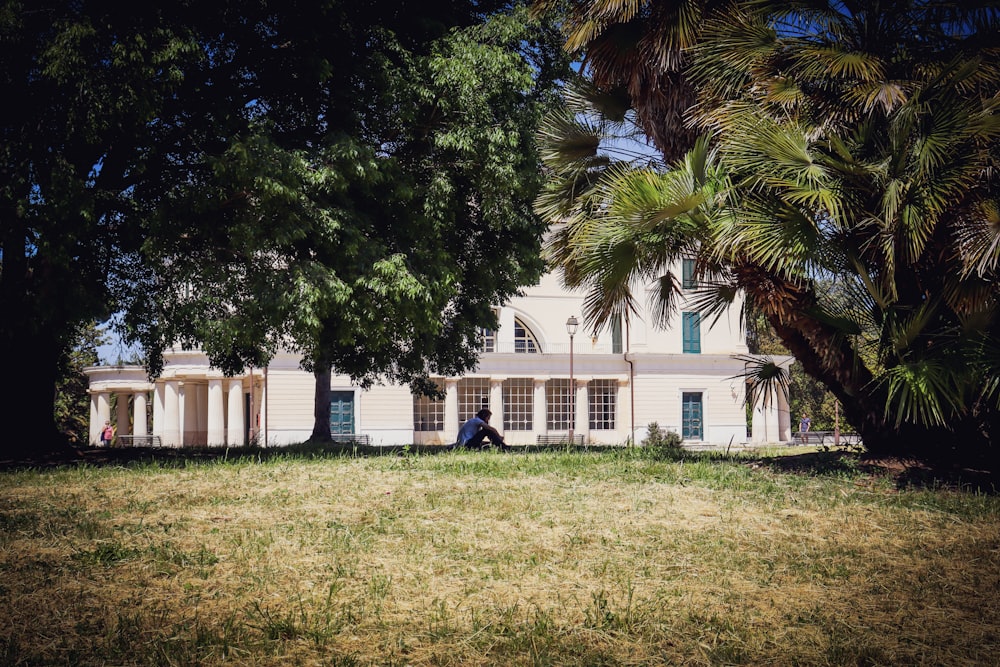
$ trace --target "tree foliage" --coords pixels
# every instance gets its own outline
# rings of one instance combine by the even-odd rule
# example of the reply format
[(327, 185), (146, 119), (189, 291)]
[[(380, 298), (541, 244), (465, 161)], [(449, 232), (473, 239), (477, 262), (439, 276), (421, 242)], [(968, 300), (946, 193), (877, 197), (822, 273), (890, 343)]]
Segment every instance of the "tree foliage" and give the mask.
[[(467, 342), (475, 324), (490, 324), (489, 302), (512, 293), (541, 270), (534, 257), (540, 226), (528, 207), (535, 167), (528, 128), (563, 56), (548, 48), (542, 24), (496, 21), (490, 34), (475, 35), (475, 26), (509, 6), (505, 3), (459, 2), (400, 3), (290, 2), (147, 3), (127, 8), (115, 3), (43, 0), (34, 3), (4, 2), (0, 15), (0, 75), (11, 102), (0, 113), (4, 174), (0, 200), (0, 288), (2, 368), (25, 390), (3, 407), (8, 422), (28, 420), (41, 434), (32, 444), (56, 444), (52, 393), (61, 354), (72, 347), (75, 325), (124, 311), (124, 340), (143, 343), (153, 374), (167, 345), (203, 345), (214, 363), (232, 373), (264, 362), (281, 346), (291, 344), (366, 381), (382, 372), (403, 378), (439, 351), (442, 369), (466, 364)], [(474, 69), (487, 96), (474, 100), (466, 75)]]
[[(567, 222), (553, 249), (570, 282), (591, 287), (590, 316), (599, 323), (629, 304), (635, 282), (656, 284), (662, 319), (674, 310), (677, 290), (668, 266), (685, 256), (697, 259), (703, 313), (721, 312), (741, 292), (749, 310), (763, 315), (805, 370), (831, 390), (872, 453), (948, 457), (995, 456), (1000, 417), (997, 269), (1000, 252), (997, 191), (999, 58), (1000, 13), (992, 4), (897, 1), (883, 3), (805, 2), (672, 2), (673, 24), (662, 24), (664, 3), (608, 3), (599, 13), (591, 3), (574, 3), (569, 42), (578, 46), (600, 83), (632, 76), (636, 57), (653, 70), (677, 71), (696, 96), (680, 117), (661, 113), (648, 99), (674, 90), (625, 91), (644, 126), (658, 125), (660, 134), (680, 126), (701, 133), (668, 171), (590, 164), (553, 148), (548, 163), (553, 173), (538, 210)], [(602, 100), (589, 95), (595, 111)]]

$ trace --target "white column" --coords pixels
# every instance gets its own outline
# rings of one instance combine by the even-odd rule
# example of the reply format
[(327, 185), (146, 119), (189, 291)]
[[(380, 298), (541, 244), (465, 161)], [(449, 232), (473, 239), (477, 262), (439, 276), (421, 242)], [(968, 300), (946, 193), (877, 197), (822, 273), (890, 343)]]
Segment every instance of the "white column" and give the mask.
[(784, 390), (779, 389), (777, 393), (777, 408), (778, 438), (780, 442), (788, 442), (792, 440), (792, 433), (790, 413), (790, 408), (787, 396)]
[[(755, 443), (762, 443), (766, 442), (766, 432), (764, 422), (764, 408), (762, 396), (758, 395), (753, 398), (753, 406), (751, 416), (751, 441)], [(750, 389), (748, 385), (747, 389)]]
[(188, 421), (190, 412), (187, 410), (188, 390), (187, 382), (180, 381), (178, 388), (178, 409), (180, 437), (180, 442), (181, 446), (192, 443), (188, 434)]
[(589, 440), (589, 402), (588, 381), (576, 378), (576, 395), (574, 436), (582, 435), (585, 443)]
[(133, 416), (134, 430), (135, 435), (139, 436), (143, 436), (147, 435), (147, 392), (143, 390), (135, 393), (134, 398)]
[(245, 426), (243, 406), (244, 400), (244, 395), (242, 381), (241, 379), (231, 379), (229, 383), (228, 408), (227, 423), (228, 423), (226, 444), (232, 446), (240, 446), (244, 444), (244, 436)]
[(489, 408), (492, 413), (490, 421), (490, 425), (497, 429), (501, 434), (504, 432), (503, 421), (504, 421), (503, 394), (503, 379), (490, 378)]
[(100, 440), (100, 433), (103, 423), (100, 419), (98, 404), (99, 393), (91, 391), (90, 399), (89, 445), (96, 445)]
[(224, 393), (223, 379), (212, 378), (208, 380), (207, 441), (207, 445), (221, 445), (226, 443), (225, 432)]
[(459, 428), (459, 411), (457, 389), (458, 380), (449, 378), (444, 380), (445, 388), (445, 400), (444, 431), (443, 435), (445, 442), (452, 443), (456, 442)]
[(164, 446), (177, 447), (182, 446), (180, 403), (180, 383), (175, 380), (167, 380), (163, 386), (163, 419), (162, 442)]
[(767, 442), (780, 442), (779, 431), (780, 425), (778, 411), (778, 400), (776, 392), (771, 392), (768, 397), (767, 402)]
[(546, 390), (546, 379), (534, 378), (533, 383), (533, 430), (535, 435), (542, 435), (547, 433), (547, 409)]
[(755, 399), (751, 423), (752, 427), (752, 441), (759, 443), (769, 443), (778, 442), (779, 427), (778, 420), (777, 399), (772, 392), (760, 392)]
[(267, 448), (267, 371), (265, 368), (264, 375), (264, 379), (260, 386), (260, 391), (256, 391), (256, 387), (251, 385), (250, 391), (254, 392), (254, 410), (255, 414), (250, 415), (250, 423), (253, 427), (254, 436), (258, 439), (260, 445)]
[(128, 400), (129, 394), (122, 392), (117, 393), (116, 420), (116, 435), (129, 435), (131, 432), (130, 425)]
[(200, 383), (194, 384), (188, 383), (188, 395), (187, 408), (191, 413), (188, 419), (190, 426), (189, 432), (194, 433), (197, 439), (192, 439), (192, 444), (209, 444), (207, 437), (208, 428), (207, 424), (208, 390), (207, 384)]
[(628, 379), (619, 379), (617, 388), (615, 425), (618, 436), (623, 442), (629, 441), (632, 437), (631, 410), (631, 402)]
[(107, 392), (100, 392), (97, 397), (97, 415), (98, 431), (96, 440), (100, 442), (100, 430), (103, 429), (105, 422), (110, 421), (110, 394)]
[(166, 442), (163, 440), (166, 421), (165, 418), (165, 401), (166, 389), (165, 382), (159, 382), (154, 384), (153, 395), (153, 435), (161, 437), (161, 443)]

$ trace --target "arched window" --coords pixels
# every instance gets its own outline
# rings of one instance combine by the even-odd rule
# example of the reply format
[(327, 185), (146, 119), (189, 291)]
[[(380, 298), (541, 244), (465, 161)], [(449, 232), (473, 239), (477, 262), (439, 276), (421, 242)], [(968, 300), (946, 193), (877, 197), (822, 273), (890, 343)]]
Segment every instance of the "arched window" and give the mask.
[(540, 353), (540, 348), (534, 335), (523, 323), (520, 319), (515, 318), (514, 323), (514, 349), (515, 353)]

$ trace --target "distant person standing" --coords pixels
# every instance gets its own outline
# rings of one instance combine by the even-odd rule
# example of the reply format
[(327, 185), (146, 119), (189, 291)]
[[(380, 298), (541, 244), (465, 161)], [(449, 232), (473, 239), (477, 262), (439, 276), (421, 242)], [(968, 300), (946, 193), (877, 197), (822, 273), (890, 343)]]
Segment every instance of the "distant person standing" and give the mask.
[(809, 432), (811, 425), (811, 418), (807, 415), (802, 415), (800, 422), (800, 432), (804, 433)]
[(104, 447), (109, 447), (114, 437), (114, 430), (112, 426), (109, 421), (106, 421), (101, 433), (101, 442)]

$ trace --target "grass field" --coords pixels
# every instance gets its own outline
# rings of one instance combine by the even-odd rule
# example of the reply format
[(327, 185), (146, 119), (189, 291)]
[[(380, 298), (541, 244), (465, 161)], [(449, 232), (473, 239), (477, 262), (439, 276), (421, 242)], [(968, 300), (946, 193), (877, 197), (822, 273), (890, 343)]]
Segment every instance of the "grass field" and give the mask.
[(995, 665), (1000, 645), (1000, 497), (970, 489), (900, 485), (897, 476), (865, 469), (852, 454), (815, 453), (806, 466), (768, 455), (656, 454), (635, 449), (613, 452), (461, 453), (372, 456), (296, 455), (17, 470), (0, 473), (0, 665)]

